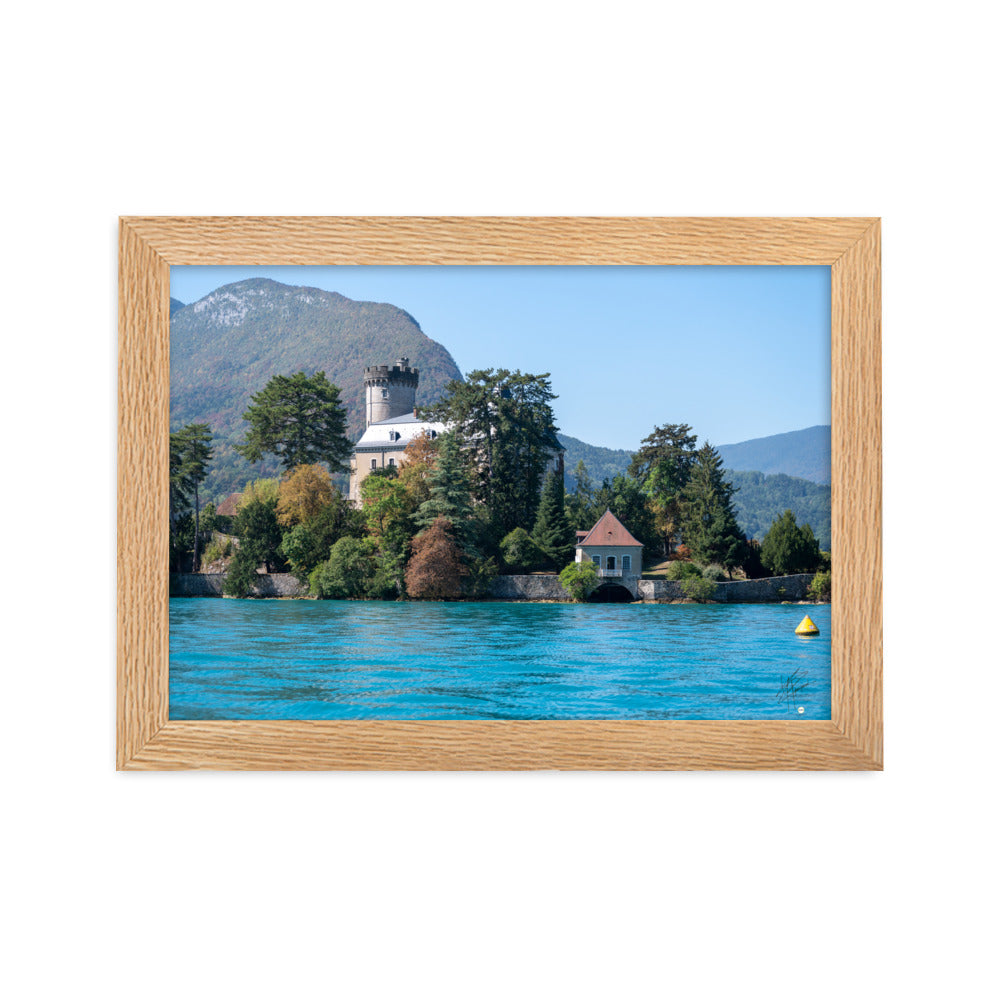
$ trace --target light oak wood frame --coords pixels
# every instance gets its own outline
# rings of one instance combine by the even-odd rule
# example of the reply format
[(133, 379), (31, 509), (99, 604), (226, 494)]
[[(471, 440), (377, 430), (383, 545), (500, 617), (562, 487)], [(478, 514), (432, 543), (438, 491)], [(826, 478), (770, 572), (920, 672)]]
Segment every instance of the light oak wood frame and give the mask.
[[(128, 218), (120, 219), (117, 681), (117, 765), (119, 769), (519, 770), (524, 769), (775, 769), (878, 770), (882, 768), (882, 668), (880, 224), (872, 218)], [(413, 264), (600, 265), (831, 265), (832, 316), (832, 545), (836, 566), (832, 602), (832, 721), (171, 721), (168, 717), (168, 547), (169, 266), (208, 264), (247, 265)]]

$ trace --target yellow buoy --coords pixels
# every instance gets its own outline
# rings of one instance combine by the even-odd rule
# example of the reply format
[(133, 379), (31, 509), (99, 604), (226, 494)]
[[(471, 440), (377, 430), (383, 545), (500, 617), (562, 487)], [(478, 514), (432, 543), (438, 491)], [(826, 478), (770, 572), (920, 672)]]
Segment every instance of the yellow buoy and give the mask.
[(820, 635), (819, 630), (808, 615), (806, 615), (795, 630), (795, 634), (809, 636)]

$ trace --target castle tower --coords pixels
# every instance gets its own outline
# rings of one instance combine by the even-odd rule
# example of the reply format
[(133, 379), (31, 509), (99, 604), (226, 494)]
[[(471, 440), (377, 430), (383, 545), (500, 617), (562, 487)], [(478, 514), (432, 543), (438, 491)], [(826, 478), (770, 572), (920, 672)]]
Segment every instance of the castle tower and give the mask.
[(413, 413), (419, 374), (418, 369), (409, 367), (409, 359), (404, 357), (397, 360), (393, 365), (369, 366), (365, 368), (365, 380), (366, 428), (373, 423)]

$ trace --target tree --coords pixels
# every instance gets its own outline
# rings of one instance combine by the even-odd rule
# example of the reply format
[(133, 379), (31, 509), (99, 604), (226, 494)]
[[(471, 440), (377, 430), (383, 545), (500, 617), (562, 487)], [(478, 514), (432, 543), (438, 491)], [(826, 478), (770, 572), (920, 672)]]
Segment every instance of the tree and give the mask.
[(533, 524), (537, 508), (542, 477), (553, 453), (559, 447), (551, 404), (554, 399), (548, 374), (534, 375), (504, 369), (471, 371), (464, 382), (452, 381), (439, 402), (423, 410), (424, 418), (442, 421), (448, 425), (461, 443), (466, 466), (470, 473), (473, 500), (484, 505), (496, 537), (501, 537), (516, 527)]
[[(594, 496), (595, 510), (601, 514), (606, 510), (610, 510), (635, 538), (649, 551), (657, 540), (653, 517), (648, 498), (637, 480), (628, 475), (616, 475), (610, 483), (606, 479)], [(594, 524), (589, 524), (586, 529), (592, 528)]]
[(429, 477), (437, 462), (438, 448), (438, 439), (433, 437), (425, 430), (407, 445), (398, 474), (399, 480), (406, 490), (409, 497), (410, 513), (415, 512), (430, 496)]
[(579, 563), (574, 562), (565, 567), (559, 574), (559, 582), (575, 602), (583, 602), (598, 586), (600, 582), (597, 570), (593, 562), (587, 561)]
[(241, 562), (248, 562), (256, 566), (263, 564), (267, 573), (284, 565), (285, 560), (280, 548), (282, 540), (282, 533), (277, 518), (277, 500), (262, 500), (253, 498), (248, 502), (242, 503), (235, 518), (234, 529), (240, 542)]
[(279, 486), (276, 511), (279, 524), (286, 528), (301, 524), (317, 514), (321, 510), (332, 502), (333, 497), (330, 476), (321, 464), (298, 465), (283, 476)]
[(698, 452), (688, 481), (681, 494), (681, 529), (684, 540), (696, 560), (705, 563), (716, 563), (724, 567), (731, 578), (733, 568), (739, 565), (745, 553), (745, 539), (736, 522), (732, 501), (734, 488), (726, 478), (722, 460), (718, 452), (707, 442)]
[(566, 516), (564, 486), (562, 476), (550, 471), (546, 476), (543, 487), (537, 515), (532, 536), (535, 542), (556, 567), (565, 565), (571, 558), (574, 550), (574, 535)]
[(365, 596), (375, 572), (372, 543), (368, 540), (345, 537), (338, 540), (332, 547), (328, 560), (316, 568), (310, 576), (310, 590), (316, 597), (340, 599)]
[(468, 576), (468, 570), (463, 561), (461, 552), (455, 540), (451, 523), (440, 516), (413, 540), (411, 557), (405, 575), (406, 590), (411, 597), (422, 599), (446, 599), (461, 596), (463, 577)]
[(331, 502), (302, 523), (296, 525), (284, 534), (281, 544), (281, 552), (289, 561), (291, 570), (302, 582), (306, 582), (314, 569), (329, 558), (331, 547), (342, 537), (361, 537), (364, 533), (364, 521), (362, 513), (354, 508), (338, 490), (333, 490)]
[(680, 525), (682, 492), (688, 481), (695, 462), (697, 438), (687, 424), (668, 424), (661, 427), (655, 425), (651, 434), (644, 438), (640, 448), (633, 456), (627, 473), (637, 480), (648, 497), (654, 523), (654, 531), (664, 559), (670, 555), (671, 545)]
[(266, 454), (275, 454), (286, 469), (323, 462), (327, 464), (331, 473), (348, 470), (346, 461), (351, 451), (351, 444), (346, 435), (346, 413), (339, 401), (339, 389), (328, 380), (322, 370), (310, 377), (301, 371), (290, 376), (275, 375), (260, 392), (256, 393), (243, 417), (250, 425), (246, 439), (235, 449), (250, 462), (257, 462)]
[(570, 529), (576, 531), (589, 530), (596, 521), (602, 512), (595, 509), (594, 502), (594, 485), (584, 462), (581, 458), (573, 473), (576, 484), (575, 490), (571, 493), (567, 494), (565, 502), (566, 514)]
[(213, 452), (211, 445), (211, 431), (206, 423), (192, 423), (170, 434), (170, 493), (172, 510), (175, 503), (180, 505), (193, 498), (194, 524), (194, 540), (192, 569), (197, 572), (199, 557), (200, 526), (199, 522), (200, 510), (199, 487), (206, 477)]
[(477, 549), (477, 526), (474, 519), (469, 476), (455, 433), (446, 433), (440, 437), (436, 463), (427, 476), (428, 499), (420, 505), (413, 519), (417, 527), (428, 528), (440, 518), (446, 520), (464, 548), (471, 552)]
[(500, 547), (501, 556), (508, 571), (515, 574), (522, 573), (529, 573), (540, 568), (548, 561), (549, 557), (547, 553), (541, 549), (525, 529), (519, 527), (510, 532), (501, 542)]
[(637, 479), (643, 486), (655, 466), (663, 460), (670, 460), (674, 467), (674, 474), (682, 487), (686, 482), (695, 461), (697, 437), (691, 433), (692, 428), (686, 424), (668, 424), (661, 427), (655, 425), (652, 433), (643, 439), (641, 448), (634, 454), (627, 475)]
[(772, 575), (782, 575), (811, 572), (823, 566), (823, 560), (818, 543), (809, 524), (797, 525), (795, 516), (791, 510), (786, 510), (782, 516), (773, 522), (761, 545), (760, 558), (764, 565)]
[(405, 487), (395, 477), (374, 475), (366, 476), (361, 485), (360, 490), (362, 509), (369, 535), (377, 540), (394, 528), (401, 529), (405, 535), (409, 536), (409, 497)]

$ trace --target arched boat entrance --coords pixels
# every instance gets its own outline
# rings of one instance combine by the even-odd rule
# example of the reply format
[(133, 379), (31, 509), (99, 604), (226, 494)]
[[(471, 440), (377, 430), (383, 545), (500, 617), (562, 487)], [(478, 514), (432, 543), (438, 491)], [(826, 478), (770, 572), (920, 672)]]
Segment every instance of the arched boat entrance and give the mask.
[(635, 599), (631, 592), (625, 587), (619, 584), (603, 584), (594, 591), (588, 599), (588, 603), (627, 603), (631, 602)]

